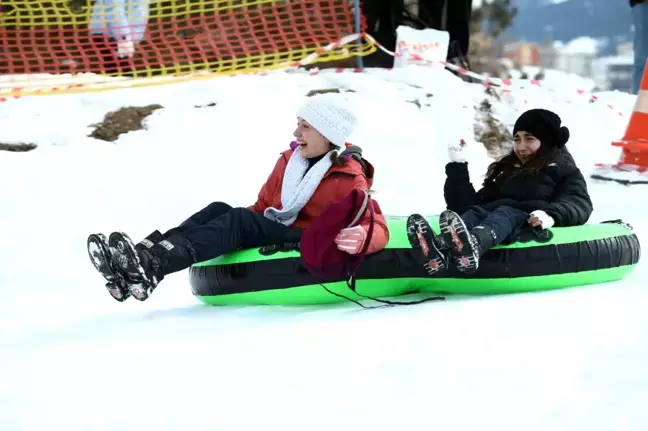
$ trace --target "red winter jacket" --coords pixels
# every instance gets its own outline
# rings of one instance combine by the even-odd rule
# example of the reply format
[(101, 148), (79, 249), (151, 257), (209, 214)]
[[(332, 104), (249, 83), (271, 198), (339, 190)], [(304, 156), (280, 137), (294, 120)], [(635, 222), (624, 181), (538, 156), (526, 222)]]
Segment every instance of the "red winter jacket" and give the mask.
[[(342, 166), (332, 166), (325, 175), (320, 184), (309, 201), (299, 213), (296, 222), (291, 226), (305, 228), (316, 218), (320, 216), (328, 204), (333, 201), (342, 199), (354, 189), (370, 190), (373, 183), (374, 168), (369, 162), (365, 161), (365, 170), (356, 159), (351, 159)], [(259, 193), (256, 203), (248, 208), (253, 211), (261, 214), (269, 207), (281, 209), (281, 192), (285, 169), (293, 151), (287, 150), (281, 154), (274, 168)], [(385, 218), (377, 202), (374, 199), (375, 217), (374, 231), (368, 250), (368, 254), (374, 253), (383, 249), (389, 240), (389, 234)], [(368, 210), (361, 222), (366, 231), (370, 223), (370, 216)]]

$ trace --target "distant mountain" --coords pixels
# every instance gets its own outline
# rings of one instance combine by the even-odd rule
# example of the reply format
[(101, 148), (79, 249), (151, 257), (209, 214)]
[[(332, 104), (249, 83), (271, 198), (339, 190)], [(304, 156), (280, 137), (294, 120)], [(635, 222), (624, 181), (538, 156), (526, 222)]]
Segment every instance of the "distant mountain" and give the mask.
[(515, 0), (515, 4), (518, 9), (518, 13), (511, 28), (505, 33), (513, 40), (519, 39), (534, 42), (543, 42), (549, 39), (566, 42), (582, 36), (605, 40), (611, 43), (601, 54), (615, 54), (615, 43), (632, 40), (630, 7), (628, 0)]

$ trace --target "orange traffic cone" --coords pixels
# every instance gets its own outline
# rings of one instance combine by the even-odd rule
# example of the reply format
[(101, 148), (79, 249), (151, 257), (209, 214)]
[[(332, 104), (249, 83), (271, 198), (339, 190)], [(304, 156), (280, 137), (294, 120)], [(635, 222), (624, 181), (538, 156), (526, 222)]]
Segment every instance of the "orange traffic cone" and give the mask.
[(640, 87), (629, 123), (625, 133), (621, 141), (612, 142), (612, 146), (622, 147), (622, 153), (617, 165), (631, 165), (636, 166), (639, 171), (644, 171), (648, 170), (648, 62), (647, 60)]

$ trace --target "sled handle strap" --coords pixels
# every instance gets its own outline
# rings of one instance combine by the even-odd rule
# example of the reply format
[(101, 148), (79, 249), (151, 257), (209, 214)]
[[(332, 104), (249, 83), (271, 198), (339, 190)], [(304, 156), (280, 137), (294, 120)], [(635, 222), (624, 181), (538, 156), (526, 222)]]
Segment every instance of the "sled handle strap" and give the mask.
[(367, 191), (366, 190), (362, 190), (362, 191), (364, 195), (363, 201), (356, 215), (349, 225), (346, 227), (348, 228), (352, 227), (357, 224), (364, 214), (365, 214), (370, 197)]

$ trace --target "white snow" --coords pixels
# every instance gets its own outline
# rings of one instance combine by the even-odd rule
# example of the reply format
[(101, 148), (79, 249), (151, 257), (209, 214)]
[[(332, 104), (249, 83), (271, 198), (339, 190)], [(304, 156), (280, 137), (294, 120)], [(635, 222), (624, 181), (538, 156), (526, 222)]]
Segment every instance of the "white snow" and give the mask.
[[(404, 69), (356, 74), (274, 72), (268, 76), (227, 77), (163, 86), (101, 93), (34, 97), (0, 103), (0, 142), (37, 143), (38, 149), (25, 153), (0, 152), (0, 428), (4, 430), (389, 430), (645, 430), (648, 426), (648, 292), (643, 285), (648, 273), (644, 262), (622, 282), (546, 293), (476, 298), (388, 309), (363, 310), (352, 304), (323, 307), (256, 307), (212, 308), (199, 305), (190, 292), (185, 271), (167, 277), (147, 302), (111, 300), (86, 253), (87, 234), (123, 230), (136, 240), (155, 229), (167, 230), (215, 199), (242, 206), (252, 202), (281, 150), (287, 148), (295, 122), (294, 111), (309, 90), (338, 87), (356, 91), (348, 94), (361, 120), (353, 139), (377, 169), (376, 196), (386, 214), (439, 213), (444, 207), (442, 191), (447, 143), (462, 137), (469, 140), (469, 158), (473, 182), (478, 185), (489, 161), (483, 147), (471, 138), (476, 106), (486, 97), (480, 84), (466, 84), (448, 72), (413, 66)], [(555, 110), (571, 130), (570, 147), (586, 176), (597, 162), (615, 163), (620, 152), (609, 144), (623, 135), (635, 97), (619, 93), (602, 93), (595, 104), (572, 88), (557, 92), (531, 87), (493, 101), (496, 116), (510, 127), (523, 110), (537, 106)], [(590, 181), (589, 187), (596, 206), (591, 222), (620, 218), (632, 224), (644, 243), (648, 222), (643, 189)], [(120, 107), (153, 103), (164, 105), (146, 120), (146, 130), (128, 133), (112, 144), (86, 137), (107, 112)], [(610, 104), (627, 115), (622, 118), (606, 105)]]
[(574, 89), (589, 92), (593, 91), (596, 85), (593, 79), (587, 78), (576, 74), (554, 69), (544, 68), (537, 66), (524, 66), (521, 70), (517, 69), (513, 69), (509, 70), (512, 79), (520, 79), (523, 72), (527, 74), (528, 79), (534, 79), (541, 72), (543, 76), (541, 82), (542, 88), (558, 91), (563, 91), (568, 93), (574, 91)]

